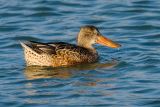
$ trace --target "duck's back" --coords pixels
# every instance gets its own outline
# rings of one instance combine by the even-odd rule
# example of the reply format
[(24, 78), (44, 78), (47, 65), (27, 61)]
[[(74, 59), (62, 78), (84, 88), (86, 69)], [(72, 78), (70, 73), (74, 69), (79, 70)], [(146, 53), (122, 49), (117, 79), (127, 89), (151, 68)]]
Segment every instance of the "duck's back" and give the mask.
[(60, 66), (67, 66), (82, 63), (87, 63), (94, 62), (97, 60), (98, 56), (96, 52), (93, 52), (85, 48), (81, 47), (75, 45), (62, 42), (52, 43), (45, 43), (33, 42), (27, 41), (29, 42), (21, 42), (21, 44), (24, 49), (24, 54), (26, 62), (27, 65), (29, 66), (33, 65), (44, 66), (51, 66), (55, 67)]

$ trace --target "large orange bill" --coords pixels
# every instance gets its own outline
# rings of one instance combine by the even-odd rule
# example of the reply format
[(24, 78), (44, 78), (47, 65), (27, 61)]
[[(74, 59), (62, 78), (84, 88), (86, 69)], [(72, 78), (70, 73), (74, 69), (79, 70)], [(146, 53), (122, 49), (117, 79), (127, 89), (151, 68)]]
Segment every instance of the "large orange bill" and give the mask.
[(121, 45), (103, 36), (98, 36), (98, 38), (96, 42), (97, 43), (102, 45), (107, 46), (111, 48), (117, 48), (121, 46)]

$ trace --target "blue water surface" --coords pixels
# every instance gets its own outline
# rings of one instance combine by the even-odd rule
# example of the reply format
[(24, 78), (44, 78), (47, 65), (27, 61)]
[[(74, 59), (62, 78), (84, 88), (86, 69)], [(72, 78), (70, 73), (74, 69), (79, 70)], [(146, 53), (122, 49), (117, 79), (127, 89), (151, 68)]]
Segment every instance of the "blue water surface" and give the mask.
[[(160, 0), (1, 0), (0, 3), (0, 100), (0, 107), (46, 107), (60, 105), (68, 105), (72, 106), (83, 105), (114, 107), (160, 107)], [(122, 44), (122, 47), (118, 49), (112, 49), (99, 45), (95, 45), (100, 56), (99, 62), (93, 64), (79, 65), (73, 67), (61, 68), (26, 67), (23, 55), (23, 51), (19, 43), (19, 40), (32, 40), (42, 42), (51, 42), (60, 41), (72, 43), (76, 43), (75, 40), (80, 27), (86, 25), (92, 25), (97, 26), (102, 34)]]

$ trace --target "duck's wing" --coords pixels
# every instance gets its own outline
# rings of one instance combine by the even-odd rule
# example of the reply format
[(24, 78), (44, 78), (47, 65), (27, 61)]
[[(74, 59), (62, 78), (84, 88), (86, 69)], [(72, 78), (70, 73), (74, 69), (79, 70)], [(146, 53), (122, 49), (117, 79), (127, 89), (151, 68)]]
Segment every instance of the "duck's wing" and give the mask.
[(82, 47), (81, 47), (71, 44), (63, 42), (59, 42), (53, 43), (49, 42), (51, 43), (43, 43), (31, 41), (27, 41), (25, 42), (21, 42), (22, 47), (25, 48), (29, 48), (39, 54), (45, 53), (48, 54), (53, 54), (51, 55), (58, 54), (56, 53), (62, 51), (67, 53), (68, 52), (72, 52), (69, 54), (73, 53), (82, 54), (86, 55), (84, 54), (89, 54), (89, 51), (86, 49)]
[(55, 54), (56, 52), (55, 51), (55, 47), (53, 46), (48, 45), (47, 43), (43, 43), (31, 41), (26, 41), (24, 42), (20, 42), (23, 48), (26, 49), (33, 51), (39, 54), (45, 53), (50, 54)]

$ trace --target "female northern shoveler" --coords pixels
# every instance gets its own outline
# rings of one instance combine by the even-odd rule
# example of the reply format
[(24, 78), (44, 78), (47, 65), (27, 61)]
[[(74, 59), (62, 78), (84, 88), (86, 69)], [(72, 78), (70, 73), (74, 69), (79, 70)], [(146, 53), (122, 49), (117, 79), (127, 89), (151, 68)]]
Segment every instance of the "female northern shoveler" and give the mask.
[(67, 66), (82, 63), (89, 63), (97, 61), (98, 57), (98, 54), (94, 47), (92, 47), (93, 44), (98, 43), (102, 45), (107, 46), (112, 48), (116, 48), (120, 47), (120, 44), (116, 43), (109, 39), (101, 35), (101, 34), (96, 27), (92, 26), (85, 26), (81, 28), (77, 38), (77, 45), (61, 42), (53, 43), (42, 43), (30, 41), (25, 42), (21, 42), (21, 44), (24, 49), (24, 54), (26, 62), (27, 65), (29, 66), (33, 65), (44, 66), (50, 66), (54, 67), (63, 66)]

